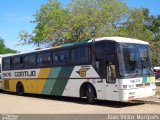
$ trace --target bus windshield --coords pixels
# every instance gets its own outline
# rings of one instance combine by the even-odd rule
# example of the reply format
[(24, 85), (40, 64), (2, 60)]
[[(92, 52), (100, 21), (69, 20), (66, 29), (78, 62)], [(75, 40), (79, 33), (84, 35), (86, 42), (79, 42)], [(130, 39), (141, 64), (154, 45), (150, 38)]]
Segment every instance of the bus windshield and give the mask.
[(142, 76), (146, 75), (144, 76), (149, 76), (153, 75), (153, 73), (151, 69), (151, 66), (149, 56), (149, 49), (148, 45), (134, 44), (119, 44), (118, 47), (118, 58), (119, 62), (120, 76), (125, 77), (138, 77)]

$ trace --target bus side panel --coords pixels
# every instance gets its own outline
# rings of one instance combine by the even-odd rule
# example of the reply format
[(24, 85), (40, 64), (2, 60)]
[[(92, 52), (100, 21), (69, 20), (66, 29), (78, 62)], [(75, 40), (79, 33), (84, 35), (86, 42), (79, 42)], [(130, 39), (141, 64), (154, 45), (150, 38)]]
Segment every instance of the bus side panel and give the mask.
[(50, 95), (52, 91), (52, 89), (56, 81), (57, 76), (58, 77), (60, 70), (61, 72), (61, 67), (54, 67), (56, 68), (51, 68), (50, 73), (49, 71), (48, 80), (47, 78), (46, 82), (42, 91), (42, 94)]
[(70, 79), (67, 84), (64, 90), (63, 95), (64, 96), (80, 97), (80, 89), (81, 85), (85, 82), (87, 82), (87, 80), (85, 79)]
[(102, 100), (106, 99), (106, 97), (105, 92), (106, 94), (105, 87), (105, 80), (101, 79), (80, 79), (76, 78), (78, 79), (70, 79), (67, 84), (64, 90), (63, 95), (64, 96), (80, 97), (80, 89), (82, 84), (85, 83), (91, 83), (94, 87), (97, 95), (97, 99), (104, 99)]
[(27, 85), (28, 89), (25, 90), (29, 90), (25, 92), (27, 93), (40, 94), (41, 94), (43, 90), (46, 83), (46, 78), (48, 77), (50, 70), (50, 68), (42, 68), (44, 69), (40, 69), (40, 71), (38, 75), (38, 78), (36, 79), (27, 79)]
[(87, 65), (83, 66), (83, 65), (81, 66), (75, 66), (70, 77), (72, 79), (69, 79), (67, 84), (64, 90), (63, 95), (63, 96), (67, 96), (80, 97), (80, 90), (81, 86), (83, 83), (87, 83), (87, 82), (92, 84), (93, 85), (95, 89), (97, 94), (97, 98), (100, 99), (104, 99), (106, 98), (105, 91), (106, 90), (105, 87), (106, 87), (105, 84), (106, 80), (100, 79), (99, 75), (97, 73), (93, 67), (92, 65)]
[(5, 91), (16, 92), (16, 86), (18, 82), (21, 82), (23, 85), (26, 92), (26, 90), (27, 86), (25, 85), (27, 85), (25, 80), (9, 79), (4, 79), (6, 80), (2, 80), (2, 89)]
[(50, 72), (47, 80), (43, 90), (42, 93), (43, 94), (53, 95), (57, 95), (62, 96), (64, 90), (67, 84), (69, 79), (74, 67), (72, 66), (68, 66), (70, 67), (58, 67), (52, 68)]
[[(16, 92), (16, 87), (18, 82), (21, 82), (23, 85), (25, 94), (26, 93), (41, 94), (42, 91), (44, 87), (46, 80), (47, 79), (26, 79), (20, 80), (10, 79), (8, 80), (3, 80), (3, 84), (2, 87), (3, 85), (3, 90), (12, 92)], [(6, 85), (6, 81), (8, 81), (8, 83), (7, 83), (8, 85)]]
[(4, 80), (3, 80), (2, 84), (3, 82), (3, 90), (7, 91), (16, 92), (16, 87), (18, 82), (21, 82), (23, 85), (25, 93), (41, 94), (45, 85), (46, 81), (46, 77), (47, 79), (50, 71), (50, 68), (45, 68), (43, 69), (39, 69), (41, 70), (37, 72), (38, 76), (37, 78), (16, 78), (12, 79), (8, 78)]
[[(105, 80), (99, 79), (99, 76), (92, 66), (93, 65), (86, 65), (84, 66), (74, 66), (60, 67), (46, 68), (31, 70), (37, 72), (36, 73), (36, 77), (32, 78), (26, 78), (24, 77), (23, 79), (17, 78), (12, 79), (6, 78), (5, 77), (5, 82), (8, 83), (9, 88), (3, 90), (9, 91), (16, 92), (16, 86), (18, 82), (21, 82), (22, 83), (24, 87), (25, 93), (42, 94), (53, 95), (64, 96), (68, 96), (79, 97), (80, 95), (80, 89), (81, 85), (85, 82), (90, 82), (95, 88), (97, 94), (97, 98), (100, 99), (104, 99), (105, 97)], [(18, 72), (23, 71), (23, 70), (19, 70)], [(13, 74), (16, 71), (12, 71)], [(80, 74), (81, 71), (84, 74)], [(31, 71), (29, 70), (24, 70), (25, 71)], [(3, 81), (3, 86), (5, 86), (4, 83)], [(84, 71), (85, 69), (85, 74), (84, 73), (83, 69)], [(84, 75), (86, 76), (82, 76), (82, 75)]]

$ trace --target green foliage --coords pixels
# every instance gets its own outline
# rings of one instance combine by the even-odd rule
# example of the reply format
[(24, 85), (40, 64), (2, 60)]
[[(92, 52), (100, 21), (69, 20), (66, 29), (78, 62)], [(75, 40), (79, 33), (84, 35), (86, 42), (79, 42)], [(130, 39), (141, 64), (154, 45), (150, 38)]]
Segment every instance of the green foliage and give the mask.
[(152, 35), (152, 39), (150, 39), (150, 45), (152, 64), (153, 66), (158, 65), (160, 65), (160, 48), (159, 50), (160, 44), (159, 45), (160, 41), (160, 15), (156, 16), (158, 17), (151, 15), (150, 17), (149, 14), (149, 10), (147, 9), (143, 9), (143, 12), (145, 17), (144, 22), (145, 30), (148, 31), (152, 32), (151, 37)]
[(123, 26), (120, 30), (120, 33), (122, 33), (121, 36), (129, 37), (143, 40), (148, 41), (152, 40), (152, 32), (147, 30), (144, 22), (145, 18), (144, 14), (147, 14), (145, 13), (144, 13), (142, 9), (133, 9), (132, 11), (131, 9), (127, 20), (124, 24), (123, 22)]
[(127, 8), (123, 2), (119, 0), (72, 0), (72, 2), (70, 5), (70, 11), (72, 11), (72, 15), (73, 21), (71, 25), (72, 27), (73, 25), (73, 39), (79, 41), (83, 39), (98, 37), (105, 36), (112, 36), (116, 31), (115, 27), (118, 26), (119, 22), (124, 18), (127, 13)]
[(40, 45), (54, 45), (72, 42), (80, 41), (85, 39), (98, 37), (105, 36), (111, 36), (117, 33), (116, 27), (123, 21), (123, 20), (127, 14), (128, 10), (127, 6), (126, 6), (122, 0), (71, 0), (71, 3), (67, 6), (66, 7), (62, 7), (61, 3), (57, 0), (49, 0), (47, 4), (43, 5), (40, 9), (36, 14), (34, 23), (38, 24), (37, 25), (34, 30), (32, 35), (31, 35), (26, 32), (22, 31), (20, 34), (20, 43), (25, 44), (29, 44), (34, 43)]
[(4, 41), (1, 37), (0, 39), (0, 54), (12, 53), (16, 53), (17, 51), (16, 50), (12, 50), (12, 49), (6, 47), (4, 43)]

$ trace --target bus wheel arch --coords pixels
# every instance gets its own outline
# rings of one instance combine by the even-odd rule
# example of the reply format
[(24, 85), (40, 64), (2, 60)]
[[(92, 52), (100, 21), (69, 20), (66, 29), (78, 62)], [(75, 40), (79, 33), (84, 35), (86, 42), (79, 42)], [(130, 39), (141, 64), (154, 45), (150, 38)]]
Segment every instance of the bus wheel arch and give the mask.
[(17, 94), (21, 96), (24, 95), (25, 91), (24, 93), (24, 87), (22, 83), (22, 82), (19, 81), (16, 86), (16, 90)]
[(93, 103), (95, 98), (97, 98), (97, 95), (95, 87), (90, 83), (88, 82), (86, 82), (82, 84), (80, 88), (80, 97), (86, 97), (88, 102), (89, 103)]

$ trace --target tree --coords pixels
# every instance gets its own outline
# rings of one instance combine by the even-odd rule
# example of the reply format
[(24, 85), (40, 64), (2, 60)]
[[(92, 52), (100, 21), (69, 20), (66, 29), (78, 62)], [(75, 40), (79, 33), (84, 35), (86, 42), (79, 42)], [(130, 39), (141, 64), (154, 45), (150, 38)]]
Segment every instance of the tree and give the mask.
[(148, 31), (152, 32), (152, 38), (150, 42), (151, 53), (152, 63), (153, 66), (158, 65), (160, 64), (160, 56), (159, 52), (160, 54), (160, 48), (159, 50), (160, 44), (159, 45), (160, 41), (160, 15), (156, 16), (151, 15), (150, 17), (149, 12), (149, 10), (145, 8), (141, 9), (143, 10), (144, 16), (144, 21), (145, 29)]
[(146, 29), (145, 22), (144, 23), (145, 19), (144, 13), (143, 9), (135, 9), (137, 8), (130, 10), (128, 17), (126, 21), (125, 23), (124, 21), (122, 28), (120, 28), (120, 36), (123, 36), (133, 38), (140, 39), (146, 41), (151, 41), (153, 39), (152, 34), (154, 34), (150, 31)]
[(0, 54), (14, 53), (18, 52), (17, 51), (6, 47), (4, 43), (4, 41), (1, 37), (0, 40)]
[(49, 0), (48, 3), (42, 6), (35, 16), (35, 20), (33, 22), (37, 24), (32, 34), (22, 31), (19, 36), (20, 36), (20, 42), (23, 44), (29, 44), (33, 43), (37, 45), (51, 45), (64, 44), (64, 43), (80, 41), (90, 38), (92, 38), (104, 36), (111, 36), (116, 35), (117, 31), (117, 28), (121, 22), (126, 17), (128, 10), (128, 8), (123, 1), (124, 0), (71, 0), (70, 4), (66, 7), (62, 7), (61, 3), (57, 0)]

